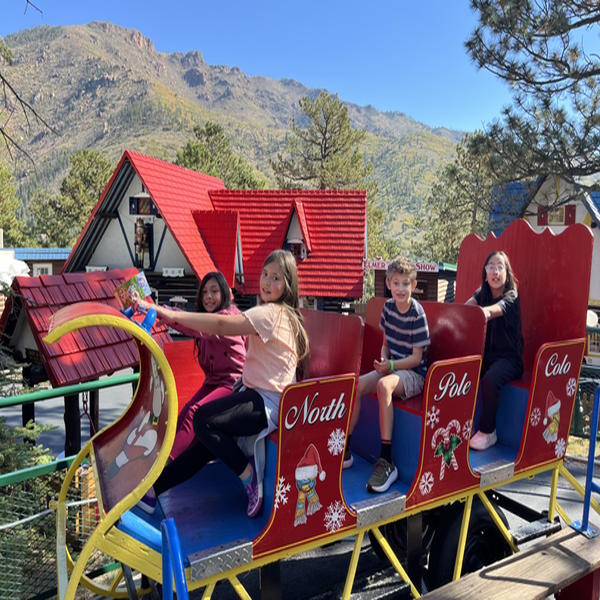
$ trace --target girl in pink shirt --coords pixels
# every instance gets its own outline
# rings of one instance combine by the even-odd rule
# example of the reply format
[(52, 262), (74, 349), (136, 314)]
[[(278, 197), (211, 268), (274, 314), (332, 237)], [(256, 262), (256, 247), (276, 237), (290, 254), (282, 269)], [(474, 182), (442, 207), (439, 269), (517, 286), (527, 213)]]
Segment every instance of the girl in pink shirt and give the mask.
[(251, 436), (263, 437), (277, 427), (280, 394), (286, 386), (295, 381), (297, 364), (309, 354), (308, 340), (299, 309), (298, 279), (295, 259), (289, 251), (275, 250), (265, 259), (260, 279), (260, 294), (261, 304), (237, 315), (223, 315), (215, 313), (200, 313), (178, 312), (139, 301), (141, 308), (156, 308), (158, 316), (175, 328), (182, 326), (190, 330), (224, 336), (248, 335), (247, 357), (242, 374), (242, 386), (240, 390), (197, 407), (193, 420), (193, 427), (197, 443), (192, 445), (167, 466), (139, 505), (149, 513), (154, 510), (157, 495), (191, 477), (212, 459), (219, 458), (240, 478), (248, 495), (247, 515), (254, 518), (261, 510), (263, 495), (261, 474), (263, 465), (256, 465), (257, 453), (249, 460), (239, 447), (236, 438)]
[[(241, 375), (246, 356), (245, 340), (243, 336), (223, 336), (195, 331), (184, 327), (178, 327), (181, 332), (194, 338), (195, 348), (198, 361), (205, 375), (204, 384), (186, 404), (179, 414), (175, 438), (169, 459), (174, 459), (187, 449), (195, 439), (193, 427), (193, 419), (198, 406), (231, 394), (235, 382)], [(224, 315), (241, 313), (231, 302), (231, 292), (222, 272), (209, 272), (201, 280), (196, 297), (195, 310), (204, 313), (216, 313)]]

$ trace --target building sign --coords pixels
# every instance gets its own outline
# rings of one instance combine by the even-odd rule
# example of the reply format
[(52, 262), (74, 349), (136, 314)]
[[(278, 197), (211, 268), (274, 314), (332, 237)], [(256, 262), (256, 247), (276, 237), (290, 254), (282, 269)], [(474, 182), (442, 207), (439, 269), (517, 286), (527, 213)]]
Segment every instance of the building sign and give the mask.
[[(378, 257), (374, 259), (363, 259), (363, 268), (365, 271), (370, 269), (377, 270), (386, 270), (391, 261)], [(424, 272), (435, 273), (439, 272), (439, 265), (435, 262), (429, 262), (417, 261), (415, 265), (417, 272)]]

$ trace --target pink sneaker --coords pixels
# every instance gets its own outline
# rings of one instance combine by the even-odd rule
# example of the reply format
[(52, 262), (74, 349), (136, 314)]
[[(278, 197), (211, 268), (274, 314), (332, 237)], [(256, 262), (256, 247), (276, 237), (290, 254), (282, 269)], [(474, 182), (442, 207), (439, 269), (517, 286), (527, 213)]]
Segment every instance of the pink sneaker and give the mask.
[(495, 430), (490, 433), (486, 433), (479, 431), (472, 436), (469, 442), (470, 448), (480, 451), (485, 450), (491, 447), (497, 443), (497, 435)]
[(248, 498), (247, 516), (251, 518), (256, 517), (259, 513), (262, 507), (263, 499), (263, 488), (262, 481), (258, 481), (254, 457), (251, 457), (250, 461), (250, 465), (252, 469), (252, 481), (245, 487)]

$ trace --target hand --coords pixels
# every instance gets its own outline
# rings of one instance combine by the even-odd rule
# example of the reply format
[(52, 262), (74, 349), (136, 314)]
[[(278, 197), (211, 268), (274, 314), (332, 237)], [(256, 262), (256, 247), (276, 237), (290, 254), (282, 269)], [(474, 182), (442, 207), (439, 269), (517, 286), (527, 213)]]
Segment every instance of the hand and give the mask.
[(142, 312), (146, 312), (151, 308), (155, 308), (154, 305), (153, 305), (142, 298), (136, 293), (136, 297), (134, 299), (136, 303), (137, 310), (144, 311)]
[(388, 360), (382, 357), (381, 356), (380, 360), (374, 360), (374, 363), (373, 363), (375, 371), (380, 374), (386, 374), (390, 372), (390, 365)]

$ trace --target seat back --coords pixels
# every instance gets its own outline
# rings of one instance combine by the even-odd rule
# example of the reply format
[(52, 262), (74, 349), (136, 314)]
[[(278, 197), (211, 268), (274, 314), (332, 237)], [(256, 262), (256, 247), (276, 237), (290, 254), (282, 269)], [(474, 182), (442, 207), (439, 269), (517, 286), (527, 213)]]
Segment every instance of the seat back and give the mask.
[(482, 268), (486, 257), (494, 250), (502, 250), (507, 253), (517, 279), (521, 304), (524, 345), (524, 364), (526, 373), (531, 374), (534, 368), (534, 359), (541, 345), (548, 342), (584, 337), (586, 333), (586, 314), (588, 303), (593, 242), (593, 237), (589, 228), (582, 224), (571, 225), (557, 235), (547, 228), (538, 235), (524, 219), (516, 219), (498, 238), (491, 233), (485, 241), (473, 234), (466, 237), (461, 244), (458, 261), (455, 303), (465, 303), (482, 283)]
[[(423, 301), (422, 305), (426, 314), (430, 337), (430, 344), (427, 350), (427, 361), (430, 366), (436, 361), (473, 355), (482, 355), (485, 339), (485, 321), (480, 308), (472, 306)], [(383, 334), (379, 327), (381, 311), (386, 300), (385, 298), (372, 298), (369, 302), (367, 308), (361, 369), (363, 373), (373, 369), (373, 360), (379, 357), (383, 339)]]
[(204, 373), (199, 364), (194, 349), (194, 339), (188, 339), (186, 340), (177, 340), (164, 344), (163, 351), (171, 368), (175, 379), (177, 391), (179, 412), (202, 386), (204, 382), (205, 377)]
[(357, 315), (346, 315), (330, 312), (301, 309), (310, 345), (310, 356), (309, 377), (314, 378), (353, 372), (358, 374), (360, 365), (363, 342), (363, 327), (362, 320)]

